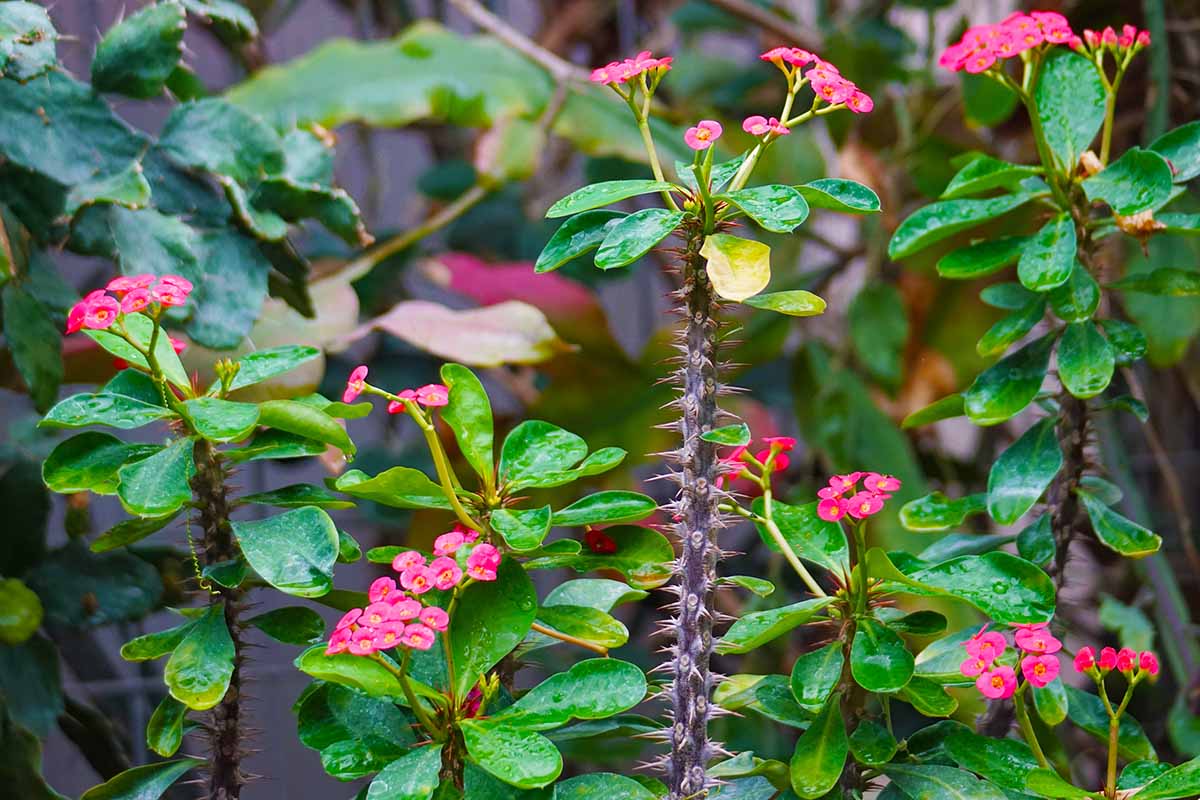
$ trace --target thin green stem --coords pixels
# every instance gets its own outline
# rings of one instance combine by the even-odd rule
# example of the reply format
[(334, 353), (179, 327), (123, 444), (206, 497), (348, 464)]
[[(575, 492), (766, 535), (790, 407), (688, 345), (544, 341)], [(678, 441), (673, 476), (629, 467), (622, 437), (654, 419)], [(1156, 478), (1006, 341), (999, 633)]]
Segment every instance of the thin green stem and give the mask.
[[(719, 505), (719, 510), (731, 512), (763, 526), (783, 554), (785, 558), (808, 588), (814, 595), (822, 597), (828, 596), (804, 566), (784, 536), (772, 517), (760, 516), (745, 508), (735, 503)], [(770, 491), (764, 491), (764, 514), (770, 514), (772, 506), (768, 499)]]
[[(768, 134), (766, 138), (753, 148), (730, 182), (728, 191), (735, 191), (744, 187), (753, 171), (763, 151), (777, 137), (773, 134)], [(798, 90), (806, 83), (802, 80), (796, 83), (788, 93), (780, 113), (779, 119), (781, 123), (790, 128), (805, 121), (813, 116), (812, 109), (793, 120), (788, 120)]]
[(855, 561), (854, 566), (858, 574), (858, 585), (855, 592), (855, 608), (857, 616), (864, 616), (867, 609), (869, 579), (867, 573), (867, 566), (865, 558), (866, 552), (865, 523), (861, 521), (851, 524), (855, 549)]
[(429, 715), (412, 688), (406, 674), (411, 658), (412, 650), (405, 648), (399, 668), (389, 659), (377, 653), (373, 653), (371, 657), (385, 668), (398, 680), (407, 701), (422, 725), (431, 737), (439, 740), (443, 732)]
[(1044, 753), (1030, 719), (1023, 695), (1029, 684), (1025, 683), (1013, 696), (1014, 711), (1021, 731), (1039, 763), (1044, 768), (1052, 768)]
[(1109, 798), (1115, 798), (1117, 790), (1117, 760), (1119, 748), (1119, 734), (1120, 720), (1131, 699), (1137, 682), (1131, 679), (1128, 683), (1123, 699), (1114, 712), (1105, 695), (1106, 709), (1109, 713), (1109, 729), (1106, 774), (1105, 796)]
[(422, 431), (433, 459), (441, 487), (460, 522), (475, 531), (484, 531), (484, 526), (470, 515), (462, 504), (455, 489), (457, 479), (451, 468), (446, 454), (432, 422), (423, 415), (413, 402), (403, 400), (397, 396), (382, 390), (372, 387), (375, 392), (393, 401), (402, 403), (406, 411)]

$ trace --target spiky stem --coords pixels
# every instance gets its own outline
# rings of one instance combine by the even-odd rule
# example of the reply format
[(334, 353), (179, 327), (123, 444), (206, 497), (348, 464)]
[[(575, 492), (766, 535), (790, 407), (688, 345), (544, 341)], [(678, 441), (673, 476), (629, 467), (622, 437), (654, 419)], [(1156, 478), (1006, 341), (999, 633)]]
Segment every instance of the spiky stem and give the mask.
[[(246, 781), (240, 767), (243, 750), (241, 694), (241, 670), (244, 658), (244, 645), (241, 639), (241, 626), (238, 618), (243, 594), (240, 590), (213, 585), (210, 603), (223, 603), (225, 620), (235, 648), (233, 673), (225, 696), (212, 712), (209, 729), (210, 745), (210, 776), (208, 797), (212, 800), (238, 800), (242, 786)], [(194, 447), (196, 474), (191, 484), (199, 511), (203, 538), (202, 546), (206, 565), (233, 559), (238, 554), (230, 526), (226, 479), (228, 475), (225, 465), (211, 444), (201, 438)]]
[(716, 327), (713, 292), (700, 251), (704, 238), (703, 229), (697, 225), (687, 231), (683, 262), (683, 285), (680, 295), (686, 308), (684, 366), (679, 370), (682, 444), (678, 457), (681, 475), (676, 532), (682, 545), (676, 575), (679, 600), (673, 626), (675, 642), (671, 695), (672, 707), (671, 751), (668, 763), (670, 800), (694, 800), (705, 796), (710, 785), (705, 766), (713, 753), (708, 736), (708, 723), (712, 715), (711, 696), (713, 686), (709, 666), (712, 649), (712, 596), (716, 582), (716, 566), (720, 553), (715, 534), (720, 524), (717, 487), (718, 467), (714, 444), (701, 439), (701, 434), (712, 429), (717, 415)]
[(1059, 394), (1060, 412), (1057, 427), (1057, 435), (1065, 464), (1050, 488), (1051, 524), (1056, 546), (1056, 580), (1059, 587), (1063, 587), (1069, 547), (1077, 532), (1087, 529), (1086, 515), (1075, 491), (1084, 475), (1087, 465), (1085, 450), (1088, 432), (1088, 411), (1086, 403), (1064, 390)]

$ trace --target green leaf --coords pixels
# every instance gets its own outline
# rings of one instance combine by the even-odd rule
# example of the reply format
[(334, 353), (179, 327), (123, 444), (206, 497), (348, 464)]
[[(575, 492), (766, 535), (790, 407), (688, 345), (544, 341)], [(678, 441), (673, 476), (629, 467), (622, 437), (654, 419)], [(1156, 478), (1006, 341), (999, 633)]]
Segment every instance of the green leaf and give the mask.
[(0, 643), (11, 646), (19, 645), (29, 640), (41, 625), (44, 614), (42, 604), (36, 593), (31, 590), (18, 578), (1, 578), (0, 583)]
[(587, 495), (566, 508), (553, 512), (553, 522), (554, 526), (577, 527), (600, 524), (608, 524), (638, 521), (653, 513), (658, 507), (656, 502), (648, 496), (640, 493), (621, 490), (607, 490)]
[(540, 508), (528, 510), (500, 508), (491, 513), (490, 522), (493, 527), (504, 539), (505, 543), (514, 550), (521, 552), (532, 550), (540, 546), (550, 530), (552, 511), (551, 506), (547, 505)]
[(1043, 64), (1033, 94), (1037, 114), (1047, 142), (1063, 173), (1073, 173), (1082, 154), (1087, 150), (1104, 121), (1106, 93), (1095, 68), (1088, 60), (1067, 50), (1059, 49), (1051, 54)]
[(1049, 514), (1044, 514), (1022, 530), (1017, 536), (1017, 549), (1020, 556), (1037, 565), (1044, 565), (1055, 556), (1056, 548)]
[(567, 671), (555, 674), (532, 689), (513, 704), (489, 719), (496, 724), (536, 731), (559, 727), (575, 719), (602, 719), (631, 709), (644, 699), (647, 688), (646, 680), (641, 670), (634, 665), (617, 659), (600, 658), (578, 662)]
[(128, 641), (120, 649), (121, 656), (125, 660), (137, 662), (157, 659), (174, 651), (196, 624), (196, 620), (190, 620), (180, 625), (161, 631), (144, 634)]
[(128, 396), (102, 392), (94, 394), (78, 394), (64, 399), (54, 406), (39, 423), (39, 427), (76, 428), (96, 424), (128, 430), (143, 426), (152, 422), (174, 416), (173, 411), (158, 405), (152, 405)]
[(970, 280), (988, 275), (1017, 262), (1026, 246), (1032, 240), (1032, 236), (1007, 236), (996, 239), (987, 239), (950, 252), (939, 259), (936, 266), (939, 275), (944, 278)]
[[(948, 622), (945, 616), (935, 611), (929, 610), (920, 610), (904, 614), (900, 609), (884, 607), (876, 610), (876, 617), (894, 632), (918, 636), (930, 636), (942, 633), (946, 630)], [(972, 538), (986, 538), (985, 534), (963, 534)], [(948, 558), (938, 560), (948, 560)]]
[(537, 620), (544, 625), (566, 635), (592, 643), (606, 649), (618, 648), (629, 640), (629, 632), (625, 625), (605, 611), (585, 606), (577, 606), (565, 604), (556, 604), (538, 609)]
[(1144, 357), (1147, 351), (1147, 338), (1135, 324), (1113, 319), (1106, 319), (1099, 321), (1114, 351), (1114, 360), (1117, 365), (1124, 366), (1134, 363)]
[(177, 752), (182, 742), (184, 722), (188, 708), (169, 694), (164, 697), (152, 714), (146, 728), (146, 743), (151, 750), (161, 756), (169, 758)]
[(748, 652), (809, 621), (832, 602), (832, 598), (814, 598), (778, 608), (748, 613), (737, 619), (715, 646), (716, 652), (722, 654)]
[(1058, 350), (1058, 360), (1059, 376), (1065, 388), (1073, 395), (1082, 399), (1091, 398), (1103, 392), (1111, 381), (1115, 366), (1115, 355), (1111, 346), (1091, 322), (1070, 323), (1064, 331)]
[(767, 597), (774, 593), (776, 587), (772, 582), (762, 579), (750, 576), (734, 575), (736, 576), (724, 576), (718, 579), (718, 583), (722, 585), (734, 585), (745, 589), (760, 597)]
[(343, 427), (335, 420), (323, 411), (293, 400), (271, 400), (259, 404), (259, 424), (281, 431), (295, 434), (337, 447), (350, 457), (355, 454), (356, 448)]
[(1121, 771), (1117, 781), (1117, 788), (1123, 790), (1143, 787), (1158, 776), (1171, 769), (1172, 765), (1160, 762), (1144, 760), (1127, 763)]
[(739, 190), (715, 196), (714, 200), (723, 200), (737, 207), (762, 228), (769, 231), (779, 233), (790, 233), (807, 219), (809, 212), (809, 206), (802, 194), (796, 189), (790, 186), (777, 184), (769, 184)]
[(1108, 204), (1116, 215), (1129, 216), (1147, 210), (1158, 208), (1170, 198), (1173, 186), (1172, 171), (1166, 160), (1158, 152), (1132, 147), (1098, 173), (1084, 180), (1081, 185), (1089, 201), (1102, 201)]
[(1057, 772), (1046, 768), (1040, 768), (1031, 772), (1027, 778), (1024, 789), (1035, 792), (1040, 796), (1068, 800), (1076, 800), (1098, 796), (1086, 792), (1076, 787), (1059, 776)]
[(899, 291), (894, 285), (883, 283), (869, 283), (856, 294), (848, 310), (849, 333), (856, 356), (870, 374), (886, 386), (893, 389), (898, 387), (902, 378), (901, 357), (909, 335), (907, 311)]
[(644, 599), (649, 594), (642, 590), (632, 588), (623, 582), (606, 579), (575, 579), (563, 582), (550, 591), (542, 602), (542, 607), (562, 605), (585, 606), (607, 612), (612, 610), (615, 606)]
[(721, 427), (702, 433), (700, 438), (704, 441), (712, 442), (722, 446), (743, 446), (749, 444), (751, 437), (750, 429), (744, 422)]
[(832, 178), (821, 178), (796, 187), (811, 208), (821, 208), (839, 212), (860, 214), (878, 212), (881, 206), (878, 195), (870, 188), (853, 180)]
[(293, 661), (299, 670), (317, 679), (346, 686), (375, 698), (398, 699), (404, 697), (403, 688), (393, 673), (377, 661), (346, 653), (329, 656), (325, 655), (326, 644), (312, 645)]
[(97, 46), (91, 69), (92, 84), (97, 91), (119, 93), (138, 99), (148, 99), (160, 94), (166, 81), (179, 63), (182, 53), (183, 36), (186, 29), (184, 8), (174, 3), (160, 3), (145, 8), (131, 15), (107, 31)]
[(255, 38), (260, 34), (254, 15), (247, 8), (232, 0), (180, 0), (188, 12), (204, 19), (213, 24), (214, 28), (233, 39), (248, 40)]
[(1050, 292), (1049, 299), (1055, 314), (1061, 319), (1067, 322), (1082, 322), (1091, 318), (1098, 307), (1100, 299), (1100, 287), (1084, 266), (1076, 261), (1068, 281)]
[(1182, 798), (1193, 797), (1200, 793), (1200, 757), (1174, 767), (1159, 775), (1143, 787), (1135, 796), (1139, 800), (1175, 800)]
[(278, 134), (259, 118), (224, 99), (208, 98), (177, 105), (164, 125), (158, 146), (178, 164), (222, 176), (244, 185), (253, 185), (265, 175), (279, 173), (284, 167), (282, 144)]
[(80, 800), (158, 800), (181, 777), (189, 771), (206, 763), (203, 759), (186, 758), (178, 760), (163, 762), (128, 769), (102, 784), (89, 789), (81, 796)]
[(1102, 594), (1098, 617), (1101, 625), (1117, 634), (1118, 640), (1125, 646), (1138, 651), (1150, 650), (1154, 647), (1155, 633), (1155, 626), (1140, 607), (1124, 604), (1107, 594)]
[(1023, 338), (1044, 318), (1046, 304), (1044, 299), (1037, 297), (1026, 306), (1015, 313), (1007, 316), (997, 322), (982, 336), (975, 347), (979, 356), (988, 357), (1003, 353), (1009, 346)]
[(926, 765), (892, 764), (883, 771), (912, 800), (1006, 800), (1005, 794), (998, 788), (977, 778), (968, 772), (951, 767), (931, 764)]
[(737, 302), (742, 302), (764, 290), (770, 281), (770, 248), (763, 243), (717, 232), (706, 237), (699, 254), (707, 260), (706, 271), (716, 293), (725, 299)]
[(71, 187), (64, 202), (63, 213), (69, 216), (75, 216), (79, 210), (92, 205), (110, 204), (133, 210), (139, 209), (149, 205), (151, 198), (151, 187), (144, 175), (141, 162), (135, 161), (124, 169), (114, 174), (101, 176)]
[(60, 442), (42, 464), (42, 477), (47, 487), (56, 492), (65, 494), (88, 491), (107, 496), (117, 492), (117, 470), (125, 464), (148, 456), (162, 449), (156, 445), (126, 443), (109, 434), (95, 431), (87, 431)]
[(858, 762), (870, 766), (881, 766), (889, 762), (898, 750), (898, 744), (892, 734), (884, 727), (871, 719), (863, 719), (849, 737), (848, 743), (850, 751)]
[[(172, 384), (190, 395), (191, 389), (191, 381), (179, 358), (165, 333), (161, 331), (155, 345), (155, 354), (156, 360), (164, 375)], [(113, 355), (129, 363), (149, 371), (148, 362), (142, 353), (122, 337), (108, 330), (83, 330), (84, 333)], [(131, 314), (124, 317), (125, 328), (134, 341), (144, 350), (148, 348), (153, 336), (153, 322), (147, 317), (141, 314)]]
[(556, 230), (540, 253), (535, 264), (535, 272), (543, 273), (555, 270), (575, 259), (598, 248), (617, 221), (626, 216), (623, 212), (603, 210), (595, 210), (581, 213), (569, 218)]
[(517, 727), (494, 724), (489, 720), (466, 719), (459, 724), (470, 759), (489, 773), (508, 784), (524, 789), (538, 788), (552, 783), (562, 771), (562, 758), (554, 744), (539, 733)]
[(319, 614), (310, 608), (299, 606), (285, 606), (247, 619), (246, 624), (257, 628), (272, 639), (282, 643), (303, 646), (314, 644), (323, 638), (325, 630), (325, 623)]
[[(326, 446), (322, 443), (297, 435), (275, 430), (261, 430), (245, 446), (224, 450), (225, 454), (232, 463), (240, 463), (271, 459), (293, 459), (319, 455), (325, 452)], [(362, 475), (361, 471), (353, 470), (351, 472)]]
[(652, 180), (620, 180), (591, 184), (581, 188), (553, 204), (546, 213), (546, 218), (558, 218), (609, 205), (635, 196), (673, 190), (675, 186), (667, 182)]
[(949, 735), (945, 742), (947, 752), (962, 768), (975, 773), (1003, 788), (1019, 792), (1025, 789), (1028, 774), (1040, 765), (1027, 744), (1013, 739), (999, 739), (981, 735), (967, 729), (959, 729)]
[(580, 437), (553, 424), (539, 420), (527, 420), (516, 426), (506, 437), (502, 446), (498, 471), (500, 484), (518, 483), (523, 487), (538, 486), (538, 476), (544, 473), (568, 470), (588, 455), (587, 443)]
[(1097, 497), (1081, 488), (1077, 488), (1076, 493), (1082, 501), (1097, 537), (1102, 543), (1119, 554), (1131, 558), (1142, 558), (1160, 550), (1162, 540), (1160, 536), (1113, 511)]
[(533, 585), (521, 565), (514, 558), (504, 558), (499, 568), (497, 581), (473, 583), (460, 593), (458, 607), (451, 621), (449, 631), (443, 635), (450, 637), (453, 663), (455, 667), (455, 696), (463, 697), (487, 671), (517, 646), (528, 633), (537, 613), (537, 600)]
[(193, 428), (201, 437), (210, 441), (220, 443), (232, 442), (244, 440), (256, 429), (259, 419), (259, 407), (251, 403), (236, 402), (209, 397), (203, 397), (185, 401), (184, 405)]
[(338, 477), (333, 484), (335, 489), (351, 496), (393, 507), (411, 509), (430, 508), (447, 510), (452, 507), (441, 488), (419, 470), (407, 467), (393, 467), (373, 478), (360, 470), (350, 470)]
[(913, 412), (903, 419), (900, 427), (905, 430), (934, 423), (943, 420), (963, 416), (964, 411), (962, 394), (954, 393), (938, 400), (923, 408)]
[(181, 437), (151, 456), (122, 466), (118, 471), (119, 484), (116, 491), (123, 506), (129, 513), (145, 517), (159, 517), (174, 513), (192, 498), (192, 492), (190, 482), (196, 471), (193, 455), (193, 440)]
[(888, 257), (896, 261), (914, 254), (935, 243), (962, 231), (1003, 215), (1029, 202), (1040, 195), (1036, 193), (1021, 193), (986, 199), (957, 199), (936, 202), (923, 207), (905, 219), (895, 231), (888, 245)]
[(812, 800), (823, 796), (838, 782), (850, 749), (841, 712), (839, 694), (830, 697), (810, 726), (800, 737), (789, 765), (791, 786), (799, 797)]
[(235, 521), (231, 523), (242, 552), (250, 566), (266, 581), (281, 591), (298, 597), (316, 597), (326, 594), (332, 587), (332, 574), (339, 550), (339, 539), (336, 527), (326, 512), (316, 507), (306, 506), (261, 520)]
[[(908, 703), (921, 714), (928, 717), (950, 717), (958, 708), (958, 701), (945, 690), (939, 683), (924, 677), (914, 676), (897, 695), (902, 700)], [(956, 677), (961, 677), (958, 667), (954, 666)], [(955, 656), (961, 656), (961, 649), (955, 652)]]
[(1016, 310), (1026, 307), (1037, 298), (1037, 294), (1029, 291), (1018, 283), (1012, 282), (1003, 282), (988, 286), (980, 291), (980, 298), (982, 302), (992, 307), (1010, 310)]
[(1019, 350), (1003, 358), (979, 375), (963, 395), (965, 413), (977, 425), (988, 426), (998, 424), (1011, 418), (1024, 409), (1036, 396), (1045, 377), (1055, 336), (1050, 334), (1027, 344)]
[(366, 800), (428, 800), (439, 784), (439, 776), (442, 760), (442, 745), (432, 743), (411, 750), (405, 755), (385, 766), (372, 781), (366, 793)]
[(487, 486), (491, 486), (494, 479), (494, 466), (493, 449), (494, 427), (492, 411), (487, 394), (476, 376), (467, 368), (458, 364), (449, 363), (442, 366), (440, 373), (443, 382), (449, 389), (449, 402), (442, 410), (442, 418), (452, 430), (464, 457)]
[(874, 619), (864, 618), (859, 621), (854, 637), (851, 652), (851, 672), (856, 682), (865, 689), (874, 692), (896, 692), (905, 686), (914, 673), (914, 658), (899, 635)]
[(611, 773), (588, 773), (570, 778), (555, 785), (553, 800), (656, 800), (657, 795), (633, 778)]
[[(1016, 537), (1007, 533), (988, 534), (966, 533), (951, 533), (940, 538), (916, 555), (917, 560), (925, 562), (938, 562), (962, 555), (976, 555), (991, 551), (1013, 542)], [(888, 620), (890, 625), (895, 626), (892, 620)]]
[[(1109, 734), (1109, 718), (1102, 702), (1098, 696), (1069, 685), (1065, 687), (1068, 700), (1068, 718), (1074, 724), (1102, 742), (1107, 742)], [(1157, 760), (1156, 751), (1138, 723), (1127, 713), (1121, 717), (1118, 732), (1118, 753), (1121, 758), (1128, 760)]]
[(342, 500), (321, 487), (308, 484), (292, 484), (278, 489), (246, 495), (238, 499), (242, 503), (250, 503), (287, 508), (296, 508), (304, 506), (314, 506), (326, 509), (342, 509), (354, 507), (354, 503)]
[(9, 2), (0, 7), (0, 77), (9, 77), (22, 82), (27, 81), (47, 71), (56, 64), (56, 42), (58, 35), (45, 9), (31, 2)]
[(989, 473), (987, 500), (988, 511), (994, 520), (1005, 525), (1013, 524), (1034, 506), (1062, 468), (1063, 458), (1057, 437), (1055, 417), (1047, 417), (1032, 426), (994, 462)]
[(1020, 181), (1030, 176), (1043, 174), (1042, 167), (1014, 164), (985, 155), (981, 155), (968, 163), (956, 173), (941, 195), (941, 199), (947, 200), (1000, 188), (1012, 192), (1020, 191)]
[(320, 753), (322, 765), (327, 773), (342, 780), (351, 780), (375, 773), (406, 754), (415, 742), (411, 720), (405, 712), (391, 702), (371, 697), (338, 684), (314, 681), (301, 695), (292, 708), (297, 718), (297, 732), (302, 743)]
[(595, 266), (603, 271), (628, 266), (642, 257), (676, 229), (685, 216), (683, 212), (675, 212), (661, 208), (649, 208), (632, 213), (616, 222), (608, 229), (594, 260)]
[[(849, 572), (849, 548), (845, 533), (839, 524), (822, 520), (816, 513), (817, 501), (800, 506), (792, 506), (776, 501), (772, 505), (774, 519), (786, 542), (799, 557), (840, 575)], [(778, 552), (779, 548), (765, 528), (756, 524), (761, 538), (769, 549)], [(761, 498), (756, 498), (752, 503), (752, 510), (761, 516), (764, 510)]]
[(1159, 268), (1151, 271), (1133, 274), (1107, 286), (1118, 290), (1170, 297), (1194, 296), (1200, 295), (1200, 272), (1190, 270), (1169, 268)]
[(793, 695), (801, 707), (813, 710), (825, 705), (841, 678), (844, 665), (844, 655), (841, 641), (834, 641), (822, 647), (799, 656), (794, 663), (791, 673), (790, 684)]
[(1159, 154), (1169, 161), (1174, 168), (1173, 180), (1177, 183), (1185, 183), (1200, 173), (1200, 121), (1192, 121), (1162, 135), (1150, 145), (1149, 149)]
[(804, 317), (819, 315), (823, 313), (826, 307), (826, 301), (820, 297), (810, 292), (802, 290), (789, 290), (780, 292), (760, 293), (741, 302), (746, 305), (791, 316)]
[(195, 710), (207, 710), (217, 705), (225, 695), (234, 670), (235, 648), (225, 621), (223, 601), (210, 604), (202, 616), (198, 618), (175, 648), (164, 670), (164, 679), (173, 697)]
[(1062, 681), (1054, 681), (1043, 687), (1032, 687), (1031, 691), (1034, 707), (1042, 721), (1053, 728), (1065, 720), (1067, 715), (1068, 701)]
[(541, 555), (526, 563), (528, 569), (572, 568), (579, 572), (610, 569), (618, 571), (628, 579), (630, 584), (640, 589), (656, 588), (667, 582), (671, 573), (669, 564), (676, 556), (670, 543), (662, 534), (650, 529), (633, 526), (618, 526), (604, 529), (604, 534), (616, 544), (616, 552), (609, 554), (594, 553), (589, 551), (560, 553)]
[(230, 390), (233, 391), (262, 382), (291, 371), (299, 366), (320, 356), (321, 352), (318, 348), (304, 345), (283, 345), (247, 353), (236, 360), (238, 370), (230, 384)]
[(987, 495), (983, 493), (969, 495), (955, 500), (939, 492), (935, 492), (907, 503), (900, 509), (900, 522), (910, 531), (940, 531), (961, 525), (968, 516), (981, 512), (986, 508)]
[[(10, 281), (2, 287), (4, 335), (13, 361), (29, 390), (31, 399), (39, 410), (47, 409), (56, 398), (63, 376), (60, 334), (48, 311), (23, 285)], [(0, 224), (0, 270), (3, 270), (5, 235)]]
[(1032, 291), (1043, 292), (1063, 284), (1069, 279), (1076, 262), (1076, 234), (1074, 221), (1069, 214), (1062, 213), (1049, 220), (1038, 232), (1024, 249), (1018, 263), (1018, 276), (1021, 284)]

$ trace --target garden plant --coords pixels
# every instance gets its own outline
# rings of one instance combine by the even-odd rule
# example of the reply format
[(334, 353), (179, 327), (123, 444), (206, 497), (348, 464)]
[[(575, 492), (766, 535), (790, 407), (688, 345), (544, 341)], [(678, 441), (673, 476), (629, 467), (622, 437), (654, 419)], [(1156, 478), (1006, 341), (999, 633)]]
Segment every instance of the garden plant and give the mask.
[[(287, 4), (178, 0), (139, 3), (99, 36), (86, 83), (70, 74), (52, 6), (0, 0), (0, 379), (35, 413), (0, 449), (0, 497), (7, 520), (0, 549), (0, 784), (23, 800), (66, 798), (43, 757), (88, 764), (83, 800), (353, 796), (357, 800), (1175, 800), (1200, 797), (1200, 649), (1192, 620), (1199, 566), (1189, 521), (1196, 485), (1155, 429), (1153, 386), (1188, 398), (1194, 434), (1198, 207), (1188, 185), (1200, 175), (1200, 121), (1150, 127), (1142, 147), (1127, 114), (1130, 89), (1162, 77), (1165, 6), (1148, 1), (1143, 28), (1098, 13), (1018, 10), (992, 25), (957, 19), (947, 47), (942, 3), (901, 3), (905, 20), (926, 23), (923, 55), (885, 9), (864, 9), (810, 31), (769, 4), (683, 2), (670, 15), (684, 42), (673, 57), (647, 50), (585, 70), (557, 55), (568, 35), (550, 24), (536, 40), (475, 0), (449, 3), (487, 36), (465, 37), (396, 3), (347, 3), (395, 38), (331, 43), (288, 64), (267, 66), (266, 31), (290, 19)], [(377, 128), (429, 126), (428, 216), (375, 244), (366, 224), (381, 207)], [(123, 730), (116, 704), (83, 694), (109, 640), (157, 703), (142, 730)], [(215, 42), (245, 76), (222, 94), (184, 62), (194, 42)], [(333, 178), (350, 124), (367, 159), (366, 212)], [(255, 766), (277, 749), (329, 783), (282, 791)], [(757, 59), (702, 55), (691, 34), (748, 27)], [(600, 4), (565, 4), (560, 20), (596, 53), (618, 50), (584, 35)], [(279, 691), (289, 685), (291, 726), (259, 728)], [(961, 104), (969, 147), (936, 129)], [(1146, 442), (1150, 478), (1137, 481), (1129, 441)], [(254, 658), (260, 646), (285, 653), (281, 671)], [(882, 139), (897, 164), (886, 166), (862, 142)], [(882, 65), (889, 52), (921, 68)]]

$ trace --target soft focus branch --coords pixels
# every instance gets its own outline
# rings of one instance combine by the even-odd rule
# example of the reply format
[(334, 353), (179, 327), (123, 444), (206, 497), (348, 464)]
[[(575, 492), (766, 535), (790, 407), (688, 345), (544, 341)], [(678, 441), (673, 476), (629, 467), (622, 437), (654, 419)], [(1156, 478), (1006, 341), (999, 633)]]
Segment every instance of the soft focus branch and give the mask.
[(589, 72), (563, 59), (559, 56), (536, 43), (488, 10), (475, 0), (450, 0), (451, 5), (478, 26), (543, 67), (559, 82), (570, 80), (587, 80)]
[(816, 42), (798, 27), (769, 10), (747, 0), (710, 0), (711, 4), (731, 14), (754, 24), (782, 39), (780, 45), (797, 46), (811, 50), (816, 47)]

